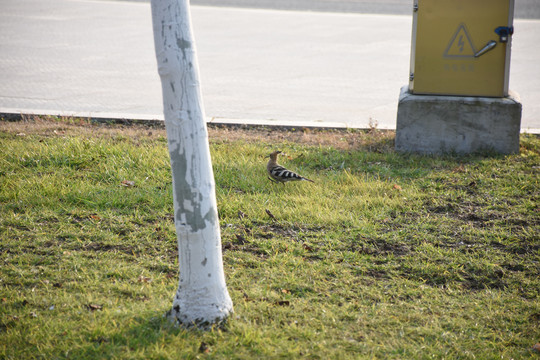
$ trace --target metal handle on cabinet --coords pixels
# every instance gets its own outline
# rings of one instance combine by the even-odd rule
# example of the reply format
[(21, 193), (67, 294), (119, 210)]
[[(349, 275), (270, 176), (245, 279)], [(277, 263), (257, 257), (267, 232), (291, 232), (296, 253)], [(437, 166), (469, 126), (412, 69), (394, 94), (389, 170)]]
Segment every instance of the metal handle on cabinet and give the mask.
[(474, 53), (474, 57), (478, 57), (493, 49), (497, 44), (497, 42), (492, 40), (491, 40), (480, 50), (475, 54)]

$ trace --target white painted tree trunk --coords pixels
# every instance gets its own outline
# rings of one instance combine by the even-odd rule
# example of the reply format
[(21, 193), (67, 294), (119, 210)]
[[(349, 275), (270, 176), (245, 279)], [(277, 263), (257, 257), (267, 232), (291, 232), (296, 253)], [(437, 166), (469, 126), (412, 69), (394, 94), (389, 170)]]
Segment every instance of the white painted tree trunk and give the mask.
[(151, 4), (155, 47), (159, 74), (161, 78), (165, 120), (172, 171), (175, 220), (178, 241), (180, 274), (179, 285), (169, 317), (182, 324), (202, 326), (220, 322), (228, 317), (234, 309), (226, 286), (222, 260), (220, 231), (215, 194), (215, 185), (209, 150), (207, 130), (199, 82), (199, 73), (190, 17), (189, 0), (152, 0)]

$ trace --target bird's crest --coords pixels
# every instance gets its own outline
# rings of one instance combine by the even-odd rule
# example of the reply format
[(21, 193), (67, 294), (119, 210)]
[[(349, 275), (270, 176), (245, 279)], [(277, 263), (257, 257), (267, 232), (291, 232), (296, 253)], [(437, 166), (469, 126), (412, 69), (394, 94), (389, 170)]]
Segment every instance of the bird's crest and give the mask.
[(278, 150), (275, 151), (269, 154), (269, 157), (274, 160), (277, 160), (278, 155), (282, 153), (282, 151)]

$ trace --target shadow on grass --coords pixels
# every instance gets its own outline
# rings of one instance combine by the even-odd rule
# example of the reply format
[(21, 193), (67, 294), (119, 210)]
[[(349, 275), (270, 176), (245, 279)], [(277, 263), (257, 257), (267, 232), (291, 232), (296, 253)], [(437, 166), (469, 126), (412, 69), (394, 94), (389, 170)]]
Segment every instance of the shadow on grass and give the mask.
[(322, 151), (315, 149), (306, 154), (291, 161), (296, 166), (309, 167), (323, 175), (328, 172), (338, 172), (346, 170), (354, 174), (370, 174), (382, 179), (392, 178), (399, 180), (417, 179), (428, 176), (441, 170), (452, 170), (459, 171), (465, 167), (476, 167), (487, 161), (498, 160), (504, 160), (509, 155), (503, 155), (490, 151), (484, 151), (467, 154), (450, 153), (437, 155), (423, 155), (408, 153), (399, 153), (388, 147), (386, 139), (382, 139), (380, 144), (374, 144), (375, 149), (385, 149), (381, 151), (371, 151), (362, 147), (358, 149), (348, 150), (327, 149)]
[(158, 311), (146, 311), (140, 315), (132, 318), (130, 314), (111, 320), (111, 314), (104, 313), (102, 319), (104, 323), (117, 325), (113, 327), (107, 327), (105, 324), (95, 330), (85, 331), (81, 335), (86, 341), (79, 346), (72, 348), (68, 351), (64, 351), (60, 354), (55, 354), (54, 358), (85, 359), (126, 358), (183, 358), (181, 354), (197, 354), (199, 346), (205, 336), (205, 332), (195, 329), (186, 329), (175, 325), (165, 317), (165, 308)]

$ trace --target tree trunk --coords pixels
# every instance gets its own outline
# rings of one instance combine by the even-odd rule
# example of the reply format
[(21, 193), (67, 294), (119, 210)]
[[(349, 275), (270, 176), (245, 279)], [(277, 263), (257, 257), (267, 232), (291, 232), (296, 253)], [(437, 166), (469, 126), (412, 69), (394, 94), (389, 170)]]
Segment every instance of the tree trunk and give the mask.
[(172, 172), (175, 221), (178, 240), (180, 276), (178, 288), (169, 317), (173, 320), (185, 325), (203, 326), (221, 322), (234, 310), (226, 286), (222, 260), (220, 231), (215, 194), (215, 185), (209, 150), (207, 130), (199, 82), (199, 73), (191, 24), (189, 4), (188, 0), (152, 0), (151, 4), (155, 47), (159, 74), (161, 78), (165, 121)]

